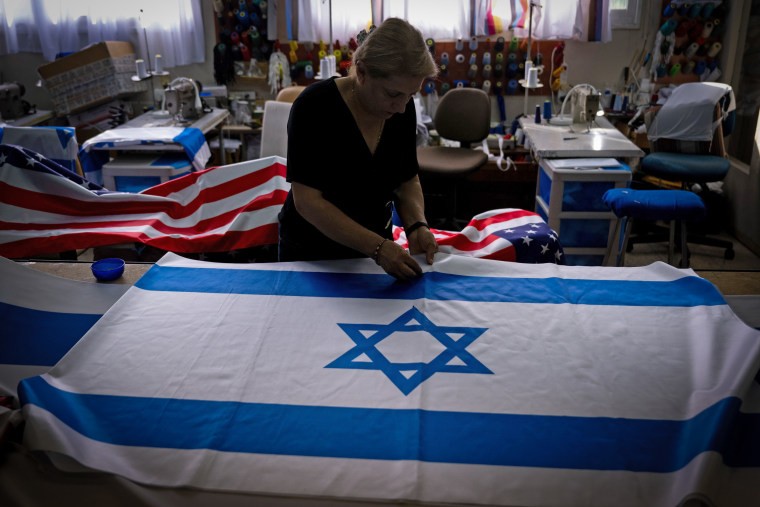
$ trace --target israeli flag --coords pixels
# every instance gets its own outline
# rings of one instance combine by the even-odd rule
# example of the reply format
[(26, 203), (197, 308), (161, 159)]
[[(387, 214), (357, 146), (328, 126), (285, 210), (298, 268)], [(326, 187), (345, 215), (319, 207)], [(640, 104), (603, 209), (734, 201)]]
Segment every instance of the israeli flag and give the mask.
[(695, 497), (719, 506), (756, 503), (760, 474), (760, 409), (757, 375), (760, 368), (760, 333), (739, 321), (710, 282), (662, 263), (640, 268), (605, 268), (517, 264), (439, 254), (420, 279), (410, 284), (395, 282), (370, 260), (235, 265), (198, 262), (168, 254), (139, 280), (49, 373), (23, 381), (19, 389), (26, 421), (25, 444), (32, 449), (65, 453), (89, 467), (121, 475), (143, 484), (313, 498), (502, 505), (606, 505), (675, 506)]

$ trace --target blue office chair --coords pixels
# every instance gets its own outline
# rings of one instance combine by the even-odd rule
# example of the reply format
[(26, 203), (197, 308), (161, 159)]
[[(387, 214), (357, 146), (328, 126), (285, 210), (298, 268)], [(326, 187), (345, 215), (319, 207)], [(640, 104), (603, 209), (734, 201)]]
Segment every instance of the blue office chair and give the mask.
[[(724, 137), (733, 129), (733, 113), (729, 113), (729, 106), (733, 96), (730, 86), (716, 83), (687, 83), (676, 88), (666, 104), (651, 122), (648, 132), (651, 153), (642, 159), (640, 171), (652, 179), (680, 183), (681, 189), (690, 190), (697, 186), (704, 191), (708, 191), (707, 184), (723, 180), (731, 166), (725, 155)], [(708, 245), (725, 249), (724, 258), (729, 260), (735, 257), (733, 242), (712, 237), (705, 234), (689, 234), (688, 243)], [(634, 244), (666, 241), (668, 233), (650, 233), (644, 235), (638, 234), (629, 238), (628, 251), (632, 249)], [(667, 106), (675, 99), (672, 107)]]

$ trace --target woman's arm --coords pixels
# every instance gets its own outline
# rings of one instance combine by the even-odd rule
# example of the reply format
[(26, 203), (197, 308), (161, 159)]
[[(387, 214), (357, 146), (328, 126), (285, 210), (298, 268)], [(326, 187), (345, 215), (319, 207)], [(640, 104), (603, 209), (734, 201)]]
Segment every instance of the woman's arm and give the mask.
[(408, 252), (390, 239), (383, 242), (384, 238), (364, 227), (349, 217), (338, 208), (324, 198), (321, 191), (300, 183), (292, 182), (291, 188), (296, 209), (301, 216), (313, 225), (326, 236), (335, 241), (360, 252), (370, 257), (374, 257), (377, 250), (376, 262), (389, 274), (400, 280), (410, 280), (422, 274), (421, 268)]
[[(398, 206), (397, 210), (405, 229), (407, 229), (416, 223), (421, 222), (426, 223), (424, 211), (424, 200), (422, 191), (418, 176), (416, 175), (400, 185), (396, 191), (397, 201)], [(438, 246), (434, 236), (430, 231), (428, 227), (420, 227), (407, 235), (410, 251), (412, 254), (425, 253), (428, 264), (432, 264), (434, 255), (438, 250)]]

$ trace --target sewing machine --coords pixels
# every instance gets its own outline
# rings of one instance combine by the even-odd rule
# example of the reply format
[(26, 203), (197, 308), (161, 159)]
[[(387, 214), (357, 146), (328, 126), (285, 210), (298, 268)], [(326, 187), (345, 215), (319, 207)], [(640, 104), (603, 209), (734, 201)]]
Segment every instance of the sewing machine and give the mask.
[(586, 132), (590, 130), (596, 120), (597, 116), (602, 116), (604, 113), (600, 106), (600, 95), (588, 88), (579, 88), (571, 99), (571, 109), (572, 119), (571, 130), (575, 132)]
[(29, 103), (21, 99), (25, 92), (24, 86), (16, 82), (0, 84), (0, 118), (7, 119), (15, 119), (30, 113), (31, 107)]
[(170, 82), (165, 89), (164, 94), (164, 101), (162, 109), (168, 112), (176, 122), (181, 124), (190, 122), (199, 118), (207, 112), (203, 106), (200, 96), (200, 84), (189, 78), (179, 77)]

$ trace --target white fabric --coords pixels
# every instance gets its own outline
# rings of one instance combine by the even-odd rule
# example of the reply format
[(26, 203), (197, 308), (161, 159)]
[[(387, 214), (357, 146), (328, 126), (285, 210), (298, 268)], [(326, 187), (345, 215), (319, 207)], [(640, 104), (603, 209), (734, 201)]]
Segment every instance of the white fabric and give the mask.
[[(298, 0), (298, 40), (317, 42), (322, 41), (329, 47), (330, 43), (334, 44), (337, 39), (342, 45), (347, 45), (350, 39), (355, 38), (360, 31), (367, 28), (372, 21), (371, 0)], [(330, 27), (330, 5), (332, 8), (332, 33)]]
[(205, 58), (204, 32), (200, 0), (163, 0), (159, 2), (148, 0), (136, 0), (125, 2), (118, 0), (101, 0), (89, 2), (62, 2), (46, 0), (0, 0), (0, 54), (27, 52), (42, 53), (46, 60), (53, 61), (58, 53), (75, 52), (93, 43), (111, 40), (131, 42), (139, 58), (146, 58), (149, 48), (152, 69), (156, 54), (161, 54), (164, 68), (203, 62)]
[[(532, 36), (534, 40), (552, 40), (573, 39), (585, 41), (589, 39), (588, 27), (590, 11), (590, 0), (540, 0), (541, 7), (534, 7), (533, 16)], [(513, 19), (520, 18), (523, 8), (513, 0), (478, 0), (476, 10), (476, 34), (480, 36), (486, 35), (487, 6), (490, 2), (493, 15), (501, 18), (504, 32), (508, 34), (509, 26)], [(604, 20), (603, 27), (602, 42), (611, 41), (611, 32), (609, 28), (609, 5), (605, 3), (603, 11)], [(513, 31), (515, 36), (527, 39), (529, 27), (526, 14), (524, 28), (517, 27)]]
[(420, 30), (425, 38), (453, 40), (460, 38), (469, 40), (471, 19), (469, 2), (458, 0), (383, 0), (383, 18), (396, 17), (404, 19)]
[(287, 152), (288, 138), (287, 125), (292, 104), (288, 102), (266, 101), (265, 104), (262, 123), (261, 144), (259, 157), (279, 156), (287, 159)]
[(722, 113), (724, 115), (735, 109), (735, 100), (733, 91), (730, 85), (708, 82), (704, 83), (685, 83), (675, 88), (663, 106), (657, 113), (648, 132), (648, 138), (653, 141), (661, 138), (688, 141), (711, 141), (715, 131), (722, 118), (713, 121), (715, 107), (719, 100), (728, 93), (730, 97), (729, 107)]
[[(715, 506), (749, 504), (760, 469), (722, 462), (720, 444), (731, 436), (732, 418), (757, 417), (755, 376), (760, 365), (760, 334), (739, 321), (713, 286), (693, 273), (659, 263), (640, 268), (600, 268), (502, 263), (440, 254), (415, 284), (397, 284), (369, 259), (265, 264), (221, 264), (192, 261), (169, 253), (114, 305), (93, 328), (48, 374), (22, 382), (20, 389), (26, 419), (25, 442), (30, 449), (64, 453), (89, 466), (153, 485), (296, 496), (462, 504), (596, 506), (673, 506), (699, 495)], [(480, 439), (476, 428), (497, 426), (495, 438)], [(609, 440), (608, 428), (639, 428)], [(723, 414), (712, 409), (725, 404), (735, 407)], [(457, 461), (445, 453), (455, 451), (467, 460)], [(749, 460), (737, 446), (735, 457)], [(667, 429), (684, 425), (672, 436)]]

